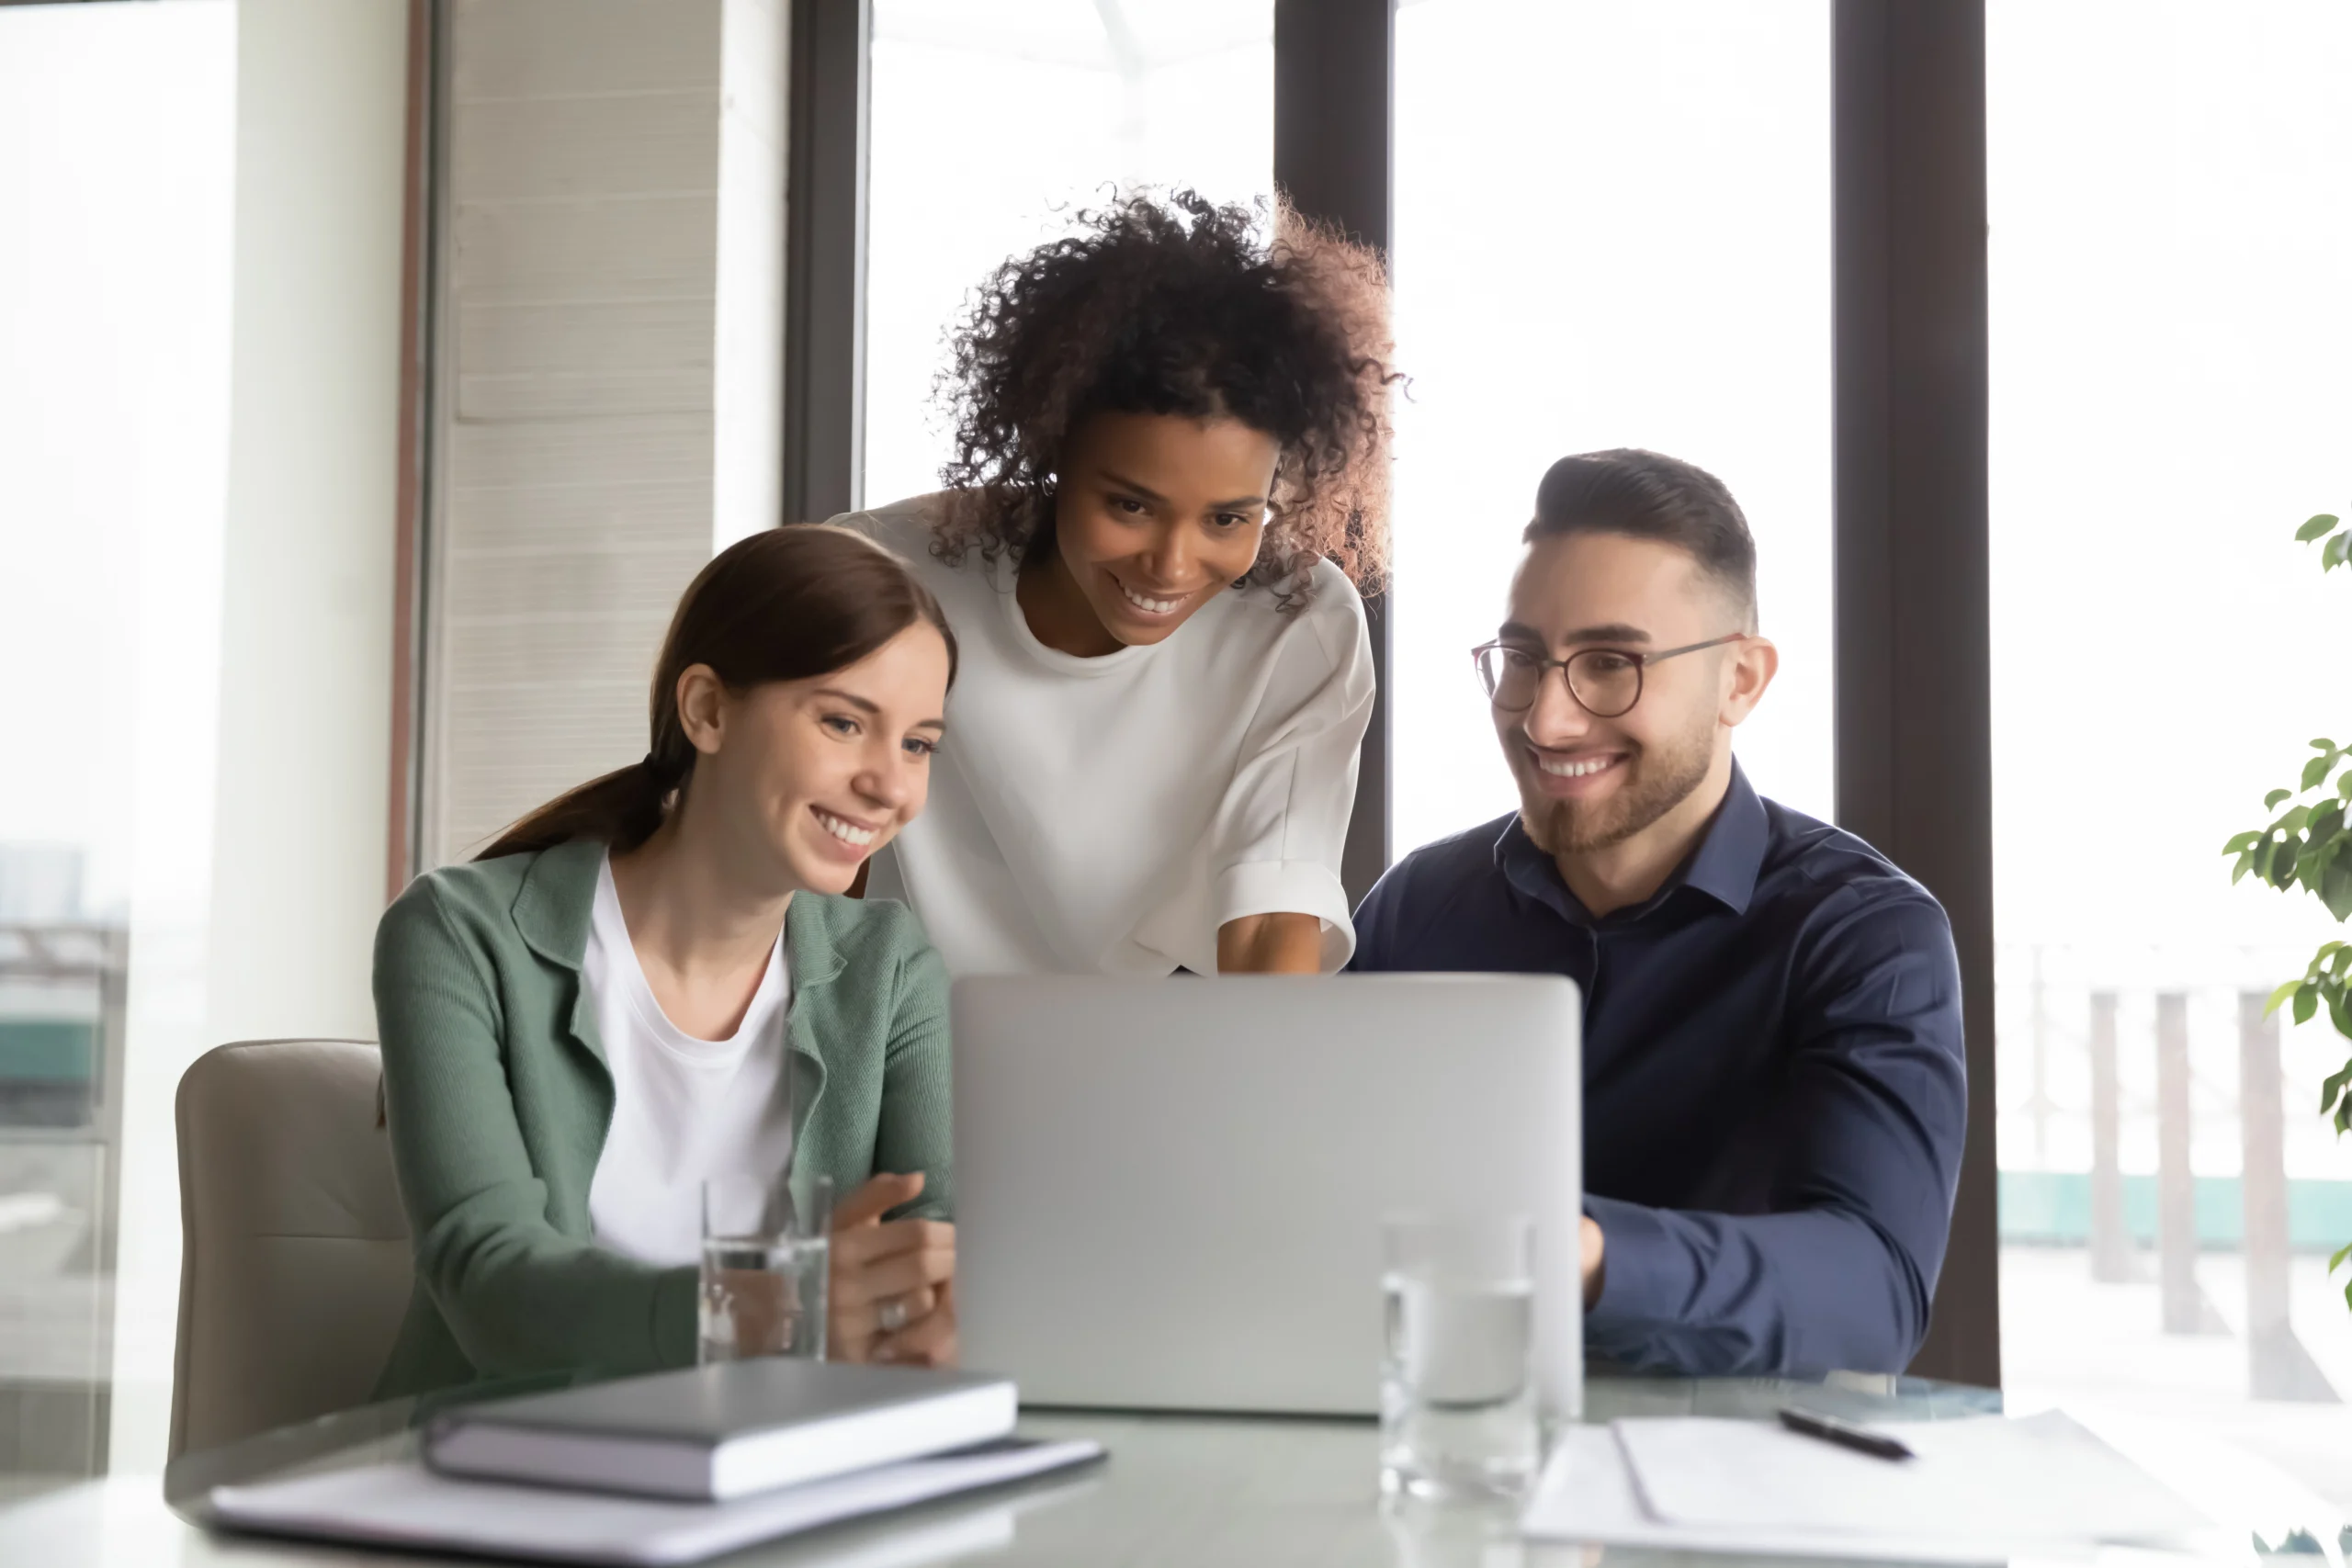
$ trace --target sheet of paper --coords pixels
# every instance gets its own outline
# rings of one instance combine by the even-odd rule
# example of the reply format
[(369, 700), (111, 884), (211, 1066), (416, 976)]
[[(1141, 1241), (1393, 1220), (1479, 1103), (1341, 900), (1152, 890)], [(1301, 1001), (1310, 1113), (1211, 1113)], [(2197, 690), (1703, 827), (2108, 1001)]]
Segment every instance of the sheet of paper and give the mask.
[[(246, 1487), (216, 1488), (209, 1500), (222, 1524), (268, 1533), (571, 1562), (651, 1565), (688, 1563), (755, 1543), (1080, 1463), (1101, 1455), (1098, 1444), (1055, 1442), (941, 1456), (719, 1504), (676, 1502), (457, 1479), (433, 1473), (413, 1461), (341, 1470)], [(885, 1568), (1012, 1542), (1013, 1509), (922, 1522), (902, 1535), (865, 1544), (843, 1563)]]
[(1896, 1537), (2125, 1543), (2170, 1541), (2209, 1527), (2209, 1520), (2062, 1412), (2053, 1410), (2018, 1420), (1995, 1416), (1883, 1426), (1915, 1450), (1912, 1460), (1888, 1461), (1789, 1431), (1775, 1423), (1691, 1418), (1619, 1421), (1612, 1428), (1645, 1510), (1660, 1522), (1716, 1529), (1753, 1528)]
[(1758, 1556), (1822, 1557), (1959, 1565), (2004, 1562), (2021, 1558), (2087, 1559), (2090, 1549), (2052, 1547), (2045, 1543), (2009, 1542), (1793, 1529), (1668, 1524), (1651, 1517), (1641, 1504), (1614, 1434), (1606, 1427), (1573, 1427), (1564, 1430), (1521, 1521), (1521, 1533), (1532, 1539), (1644, 1548), (1669, 1551), (1724, 1552)]

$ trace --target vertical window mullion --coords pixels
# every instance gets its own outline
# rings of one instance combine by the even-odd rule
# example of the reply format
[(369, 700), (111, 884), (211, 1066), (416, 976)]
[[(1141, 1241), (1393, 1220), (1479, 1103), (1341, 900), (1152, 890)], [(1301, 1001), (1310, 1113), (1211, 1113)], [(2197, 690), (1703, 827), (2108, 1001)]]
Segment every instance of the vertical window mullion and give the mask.
[(786, 286), (783, 514), (777, 522), (820, 520), (862, 505), (865, 247), (872, 0), (798, 0), (792, 6)]
[[(1386, 256), (1392, 239), (1394, 0), (1276, 0), (1274, 15), (1274, 182), (1302, 215), (1329, 222)], [(1391, 862), (1390, 795), (1389, 611), (1393, 590), (1366, 601), (1366, 613), (1379, 694), (1362, 752), (1355, 808), (1343, 857), (1343, 878), (1351, 902), (1360, 901)]]
[(1836, 749), (1838, 818), (1928, 887), (1950, 915), (1962, 967), (1970, 1110), (1961, 1181), (1928, 1340), (1913, 1364), (1915, 1372), (1990, 1386), (2001, 1380), (1995, 1139), (1988, 513), (1988, 355), (1984, 0), (1837, 0), (1834, 23)]

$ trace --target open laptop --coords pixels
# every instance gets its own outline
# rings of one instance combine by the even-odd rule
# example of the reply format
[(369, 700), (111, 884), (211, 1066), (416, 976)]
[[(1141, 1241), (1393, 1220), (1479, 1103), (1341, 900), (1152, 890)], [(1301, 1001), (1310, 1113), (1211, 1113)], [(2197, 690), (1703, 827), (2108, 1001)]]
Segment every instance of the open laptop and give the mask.
[(1555, 976), (1433, 976), (1163, 979), (1026, 976), (960, 979), (953, 991), (957, 1290), (963, 1363), (1015, 1378), (1024, 1404), (1335, 1414), (1375, 1413), (1384, 1333), (1380, 1220), (1396, 1212), (1530, 1216), (1536, 1224), (1537, 1377), (1546, 1410), (1570, 1416), (1581, 1407), (1579, 1002), (1572, 982)]

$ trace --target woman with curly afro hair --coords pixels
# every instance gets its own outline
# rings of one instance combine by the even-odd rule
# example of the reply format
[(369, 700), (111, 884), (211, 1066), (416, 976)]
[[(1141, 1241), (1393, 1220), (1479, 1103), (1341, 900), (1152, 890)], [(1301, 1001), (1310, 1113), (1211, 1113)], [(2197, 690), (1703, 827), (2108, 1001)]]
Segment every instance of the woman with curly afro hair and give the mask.
[(1339, 870), (1375, 684), (1360, 593), (1376, 592), (1385, 563), (1390, 367), (1385, 276), (1376, 256), (1287, 209), (1214, 205), (1186, 191), (1163, 198), (1131, 195), (1078, 218), (1074, 233), (1005, 263), (980, 288), (955, 333), (940, 388), (956, 423), (945, 491), (841, 519), (910, 558), (955, 625), (964, 661), (925, 814), (876, 865), (872, 892), (909, 897), (953, 972), (1333, 972), (1355, 941)]

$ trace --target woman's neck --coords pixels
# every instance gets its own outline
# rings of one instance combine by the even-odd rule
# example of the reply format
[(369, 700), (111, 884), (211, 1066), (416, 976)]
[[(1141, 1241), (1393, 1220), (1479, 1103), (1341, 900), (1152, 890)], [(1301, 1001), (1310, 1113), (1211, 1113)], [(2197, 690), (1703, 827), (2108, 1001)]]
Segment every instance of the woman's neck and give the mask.
[(631, 945), (657, 999), (674, 1025), (697, 1038), (722, 1039), (732, 1035), (759, 987), (787, 911), (794, 889), (746, 882), (738, 858), (725, 854), (714, 833), (684, 802), (644, 845), (611, 857), (612, 874)]
[(1125, 646), (1108, 632), (1078, 586), (1057, 547), (1051, 547), (1023, 564), (1016, 580), (1015, 601), (1032, 634), (1045, 646), (1079, 658), (1100, 658), (1117, 651)]

